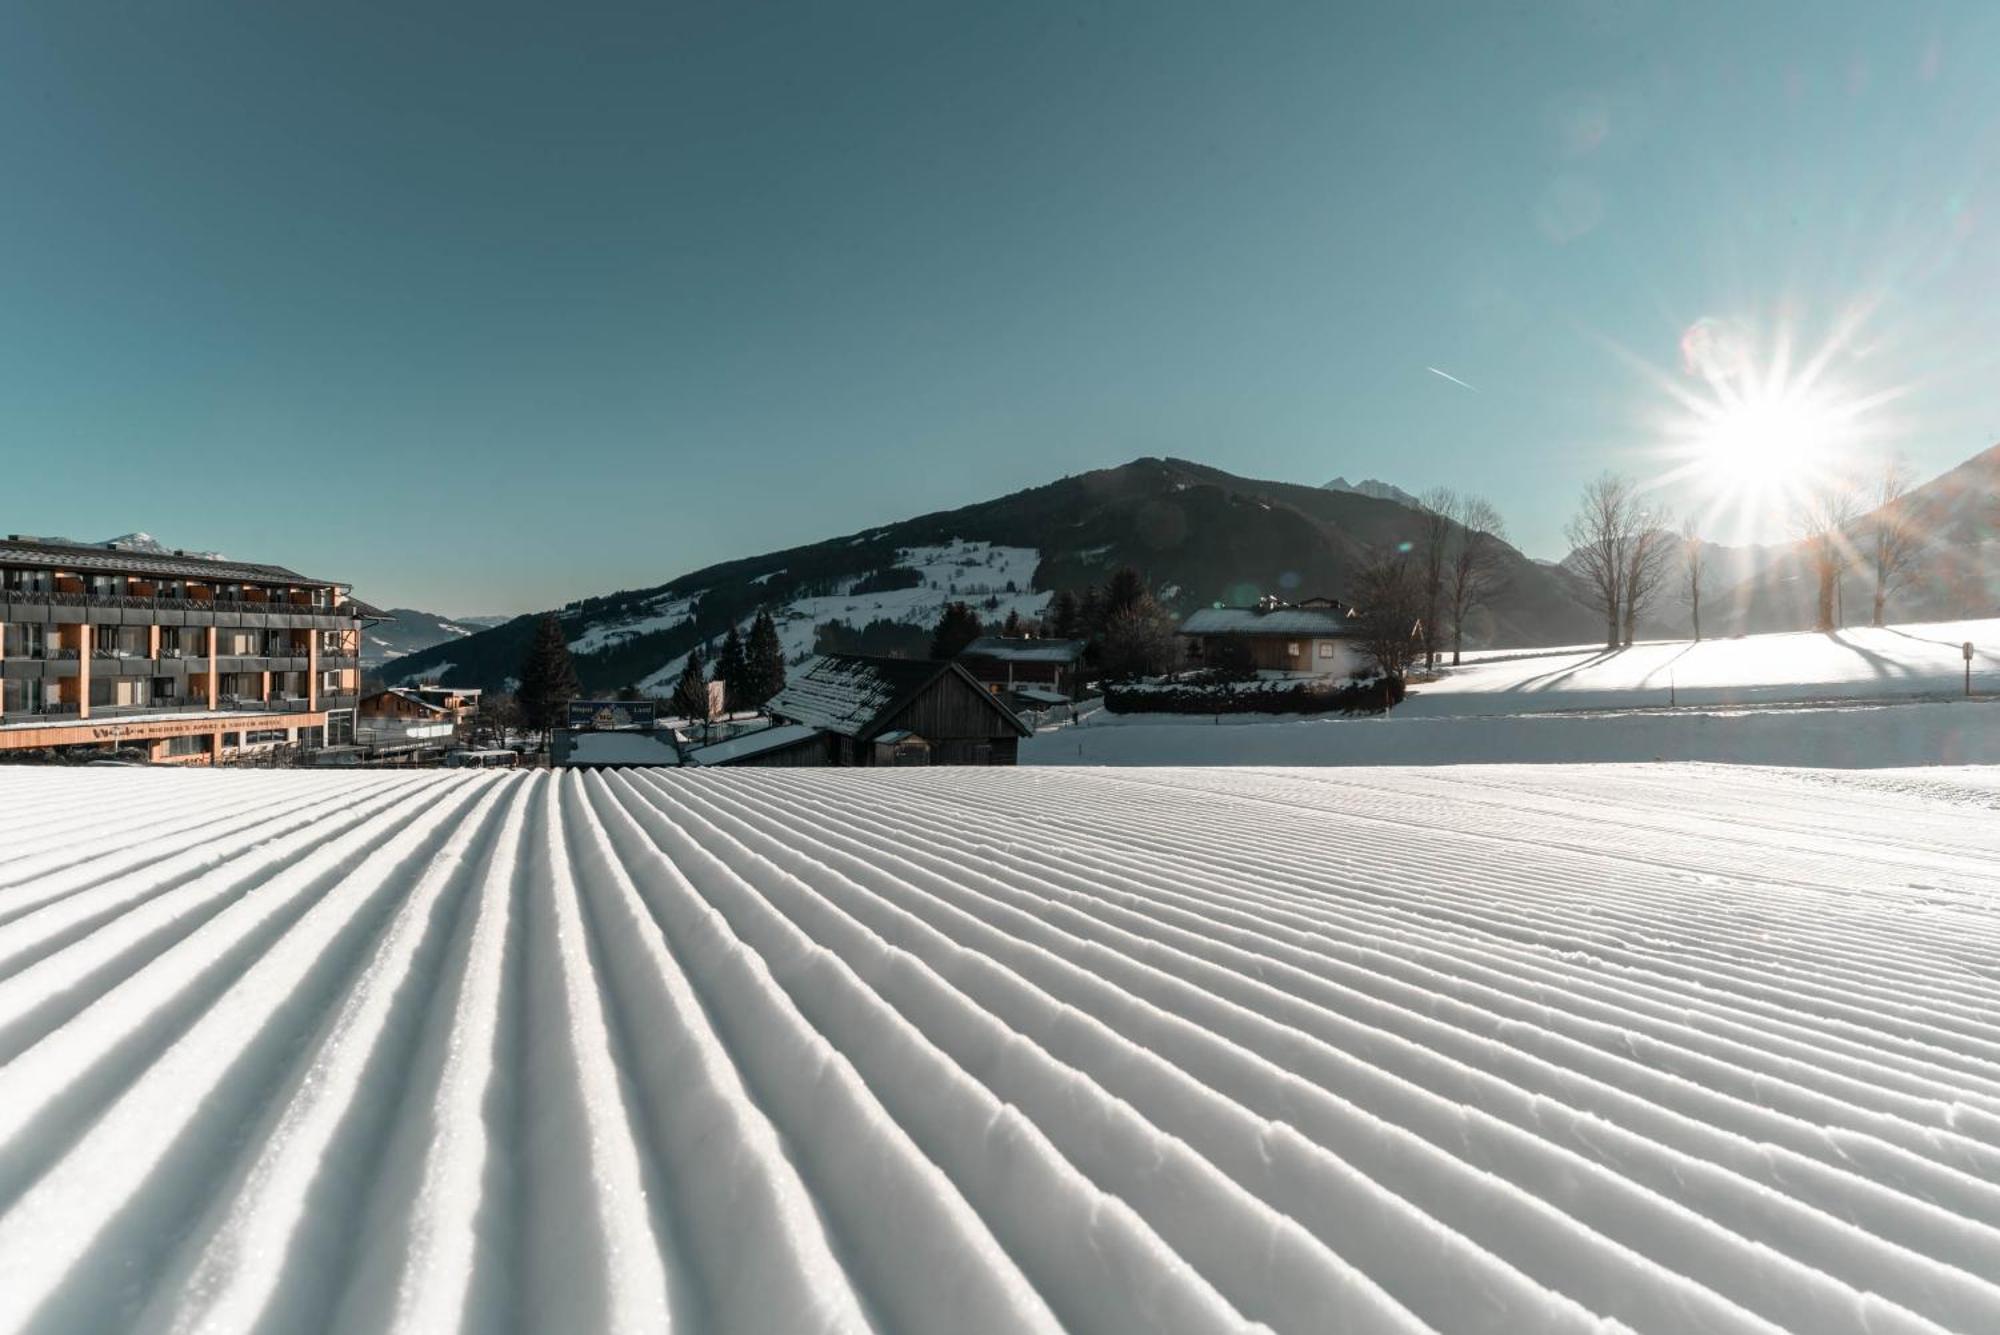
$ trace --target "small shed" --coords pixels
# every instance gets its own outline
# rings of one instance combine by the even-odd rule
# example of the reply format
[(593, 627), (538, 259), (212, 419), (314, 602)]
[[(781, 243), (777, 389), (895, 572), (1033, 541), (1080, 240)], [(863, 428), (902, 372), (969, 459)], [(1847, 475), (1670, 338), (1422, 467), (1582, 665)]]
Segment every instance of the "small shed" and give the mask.
[(1026, 724), (960, 663), (828, 654), (810, 658), (792, 673), (785, 688), (767, 704), (767, 711), (783, 722), (814, 729), (827, 735), (824, 764), (858, 766), (927, 763), (941, 765), (1012, 765), (1016, 760), (1019, 739), (1030, 734)]

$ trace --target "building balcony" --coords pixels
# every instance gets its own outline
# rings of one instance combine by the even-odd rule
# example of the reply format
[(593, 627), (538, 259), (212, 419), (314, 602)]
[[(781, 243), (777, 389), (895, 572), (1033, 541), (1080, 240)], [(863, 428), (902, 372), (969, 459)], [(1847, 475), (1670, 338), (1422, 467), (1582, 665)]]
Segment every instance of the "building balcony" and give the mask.
[(0, 590), (0, 622), (118, 625), (207, 626), (281, 630), (346, 630), (359, 618), (354, 611), (303, 604), (90, 594), (46, 591)]

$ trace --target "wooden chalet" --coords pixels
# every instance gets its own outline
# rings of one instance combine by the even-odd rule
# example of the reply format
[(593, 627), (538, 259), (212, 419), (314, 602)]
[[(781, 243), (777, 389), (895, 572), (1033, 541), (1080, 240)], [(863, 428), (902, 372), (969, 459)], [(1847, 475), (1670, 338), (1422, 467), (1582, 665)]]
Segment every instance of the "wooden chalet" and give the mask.
[(960, 663), (829, 654), (815, 656), (793, 671), (786, 686), (766, 707), (777, 723), (771, 728), (693, 751), (686, 759), (694, 765), (785, 766), (1013, 765), (1019, 740), (1030, 733), (1028, 726)]
[(1188, 663), (1195, 666), (1225, 662), (1232, 654), (1247, 654), (1249, 665), (1260, 670), (1327, 676), (1349, 676), (1360, 667), (1360, 656), (1354, 642), (1358, 631), (1351, 609), (1330, 598), (1314, 598), (1291, 604), (1267, 595), (1252, 606), (1219, 606), (1194, 610), (1177, 630), (1186, 643)]

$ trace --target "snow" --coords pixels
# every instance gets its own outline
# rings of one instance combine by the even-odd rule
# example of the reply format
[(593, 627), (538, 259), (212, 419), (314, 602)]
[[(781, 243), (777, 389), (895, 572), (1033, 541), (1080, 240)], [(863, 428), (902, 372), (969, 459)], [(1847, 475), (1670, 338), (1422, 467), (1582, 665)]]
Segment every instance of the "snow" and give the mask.
[[(2000, 619), (1711, 640), (1643, 643), (1612, 653), (1599, 646), (1469, 652), (1463, 665), (1412, 685), (1407, 699), (1385, 716), (1363, 719), (1252, 714), (1200, 719), (1162, 714), (1097, 715), (1081, 728), (1047, 730), (1022, 746), (1021, 763), (1043, 765), (1360, 765), (1684, 761), (1859, 768), (2000, 762)], [(1971, 701), (1964, 700), (1963, 642), (1975, 643)]]
[[(932, 628), (949, 602), (968, 601), (986, 625), (998, 629), (1011, 610), (1026, 618), (1039, 617), (1053, 594), (1031, 591), (1033, 575), (1041, 560), (1037, 549), (955, 539), (947, 543), (899, 549), (894, 566), (918, 571), (923, 582), (912, 588), (857, 594), (851, 592), (796, 598), (770, 609), (787, 662), (800, 662), (814, 651), (816, 627), (828, 621), (843, 620), (858, 630), (879, 619)], [(685, 654), (670, 660), (638, 683), (642, 690), (669, 691), (685, 666)], [(737, 629), (746, 636), (755, 615), (745, 617)], [(993, 609), (984, 605), (989, 597), (998, 603)]]
[(701, 594), (698, 590), (689, 594), (666, 593), (654, 598), (646, 611), (635, 613), (617, 621), (592, 624), (568, 644), (572, 653), (588, 653), (600, 651), (642, 634), (671, 629), (688, 621)]
[(819, 729), (801, 724), (785, 724), (753, 730), (727, 740), (698, 748), (690, 752), (687, 758), (692, 765), (717, 765), (787, 746), (814, 736)]
[(1454, 716), (1667, 705), (1670, 697), (1679, 704), (1738, 705), (1778, 702), (1958, 696), (1964, 689), (1963, 642), (1974, 642), (1973, 689), (2000, 694), (2000, 619), (1873, 628), (1852, 627), (1831, 633), (1768, 634), (1716, 640), (1644, 642), (1615, 652), (1593, 645), (1546, 651), (1495, 651), (1475, 656), (1437, 682), (1417, 685), (1399, 712), (1407, 716)]
[(1887, 1331), (2000, 1329), (2000, 976), (1993, 865), (2000, 770), (1843, 772), (1641, 765), (1341, 770), (667, 770), (571, 772), (0, 770), (0, 1330), (269, 1329), (394, 1330), (1013, 1331)]

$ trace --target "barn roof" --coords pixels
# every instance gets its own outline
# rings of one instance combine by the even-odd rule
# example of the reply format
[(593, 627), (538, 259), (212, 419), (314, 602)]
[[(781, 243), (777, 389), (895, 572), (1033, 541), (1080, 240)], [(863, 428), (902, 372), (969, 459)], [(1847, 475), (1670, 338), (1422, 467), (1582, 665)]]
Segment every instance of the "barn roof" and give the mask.
[(861, 740), (877, 734), (895, 713), (943, 677), (955, 676), (1025, 736), (1028, 729), (961, 666), (956, 663), (823, 653), (810, 659), (789, 675), (786, 687), (767, 704), (767, 711), (779, 718)]
[(725, 765), (799, 745), (819, 736), (821, 730), (805, 724), (780, 724), (691, 750), (685, 756), (687, 763), (699, 766)]
[(1344, 610), (1329, 608), (1285, 606), (1267, 610), (1251, 607), (1220, 607), (1197, 609), (1182, 622), (1179, 631), (1185, 635), (1260, 635), (1337, 636), (1353, 634), (1357, 629)]
[(1070, 664), (1080, 660), (1085, 649), (1082, 640), (992, 636), (983, 636), (976, 639), (961, 652), (960, 657), (975, 657), (1002, 661)]

